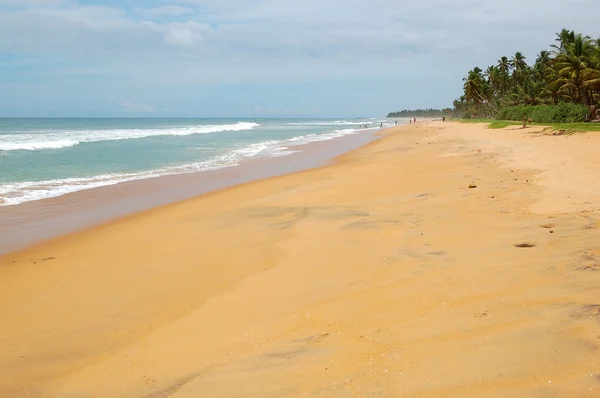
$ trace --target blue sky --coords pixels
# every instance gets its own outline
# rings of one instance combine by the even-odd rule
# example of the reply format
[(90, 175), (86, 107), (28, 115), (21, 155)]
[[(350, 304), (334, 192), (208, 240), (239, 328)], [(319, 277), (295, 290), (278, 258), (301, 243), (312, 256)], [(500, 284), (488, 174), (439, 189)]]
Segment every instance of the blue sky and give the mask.
[(425, 0), (409, 2), (385, 0), (107, 0), (0, 0), (0, 116), (213, 116), (217, 117), (380, 116), (390, 111), (409, 108), (450, 106), (453, 99), (460, 95), (463, 77), (471, 67), (492, 65), (500, 56), (522, 51), (531, 62), (538, 52), (553, 43), (556, 32), (565, 27), (596, 37), (600, 36), (597, 20), (600, 10), (599, 0), (506, 0), (499, 2), (484, 0)]

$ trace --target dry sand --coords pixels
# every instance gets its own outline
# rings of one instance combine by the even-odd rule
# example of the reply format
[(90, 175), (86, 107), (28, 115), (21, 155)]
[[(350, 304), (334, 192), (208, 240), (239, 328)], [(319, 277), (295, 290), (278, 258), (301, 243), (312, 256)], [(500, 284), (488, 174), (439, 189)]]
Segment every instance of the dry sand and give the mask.
[(600, 234), (597, 228), (600, 205), (600, 179), (596, 162), (600, 135), (544, 136), (533, 130), (487, 130), (483, 125), (434, 122), (386, 130), (387, 137), (342, 157), (332, 166), (243, 185), (144, 213), (0, 258), (0, 342), (0, 396), (19, 397), (271, 397), (292, 396), (393, 397), (470, 396), (575, 397), (600, 395)]

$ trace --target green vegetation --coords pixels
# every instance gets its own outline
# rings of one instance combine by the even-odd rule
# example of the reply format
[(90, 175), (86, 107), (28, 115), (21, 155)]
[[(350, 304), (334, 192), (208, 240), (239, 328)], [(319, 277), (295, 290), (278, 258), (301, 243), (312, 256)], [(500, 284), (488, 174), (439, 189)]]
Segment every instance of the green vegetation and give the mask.
[(446, 116), (452, 112), (452, 109), (424, 109), (408, 110), (404, 110), (396, 112), (391, 112), (386, 116), (389, 118), (401, 118), (424, 117), (433, 118)]
[(586, 123), (583, 122), (579, 123), (553, 123), (549, 126), (554, 130), (564, 130), (568, 132), (585, 132), (600, 131), (600, 123)]
[(522, 122), (517, 122), (502, 120), (496, 120), (491, 123), (488, 127), (492, 129), (501, 129), (507, 127), (511, 125), (522, 125)]
[(484, 123), (488, 124), (488, 128), (493, 129), (499, 129), (504, 128), (511, 125), (522, 125), (522, 122), (509, 121), (505, 120), (495, 120), (487, 118), (470, 118), (468, 119), (455, 119), (453, 120), (463, 123)]
[(489, 118), (461, 118), (457, 119), (453, 119), (453, 121), (457, 121), (463, 123), (487, 123), (489, 124), (495, 122), (496, 120)]
[[(585, 132), (600, 131), (600, 123), (589, 123), (581, 122), (579, 123), (528, 123), (528, 126), (543, 126), (548, 128), (553, 131), (559, 131), (563, 130), (568, 133)], [(456, 121), (464, 123), (487, 123), (489, 129), (501, 129), (512, 125), (517, 126), (522, 126), (522, 121), (499, 120), (495, 120), (487, 118), (470, 118), (466, 119), (453, 119)]]
[(555, 44), (551, 46), (551, 50), (544, 50), (539, 53), (533, 66), (529, 66), (524, 55), (518, 51), (510, 58), (505, 56), (501, 57), (496, 65), (489, 66), (485, 71), (477, 67), (471, 70), (464, 79), (463, 94), (460, 98), (454, 101), (454, 116), (463, 118), (478, 117), (492, 117), (522, 122), (525, 117), (536, 123), (583, 122), (600, 116), (598, 108), (600, 101), (600, 38), (595, 39), (564, 29), (556, 35)]
[(541, 123), (557, 123), (561, 122), (574, 123), (584, 121), (589, 111), (588, 107), (582, 105), (570, 103), (561, 103), (553, 106), (541, 105), (513, 106), (502, 108), (497, 115), (497, 119), (501, 120), (522, 121), (526, 118), (532, 122)]

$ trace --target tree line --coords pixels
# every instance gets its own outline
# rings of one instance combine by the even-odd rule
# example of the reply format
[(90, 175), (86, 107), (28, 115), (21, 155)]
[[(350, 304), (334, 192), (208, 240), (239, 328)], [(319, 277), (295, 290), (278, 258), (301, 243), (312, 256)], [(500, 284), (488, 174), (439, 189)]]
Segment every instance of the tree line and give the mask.
[(427, 109), (404, 110), (395, 112), (391, 112), (386, 116), (389, 118), (401, 118), (424, 117), (441, 117), (450, 114), (453, 110), (449, 108), (445, 109), (436, 109), (431, 108)]
[(463, 81), (463, 95), (453, 103), (455, 117), (495, 117), (499, 115), (526, 114), (528, 111), (516, 112), (516, 109), (540, 109), (540, 105), (561, 106), (561, 112), (575, 112), (582, 113), (581, 109), (589, 110), (589, 114), (595, 114), (597, 106), (600, 102), (600, 38), (595, 39), (570, 30), (564, 29), (556, 34), (555, 43), (538, 54), (533, 65), (529, 65), (521, 52), (516, 52), (512, 57), (504, 56), (500, 57), (496, 64), (483, 69), (476, 67), (469, 71)]

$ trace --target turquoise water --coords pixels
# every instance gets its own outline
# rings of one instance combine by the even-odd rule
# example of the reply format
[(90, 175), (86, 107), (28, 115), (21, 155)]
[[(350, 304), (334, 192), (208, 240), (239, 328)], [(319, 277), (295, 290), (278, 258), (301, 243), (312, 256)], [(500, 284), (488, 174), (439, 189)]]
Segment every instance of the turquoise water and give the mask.
[(127, 181), (173, 174), (196, 172), (236, 166), (248, 159), (283, 156), (298, 150), (298, 145), (335, 138), (365, 130), (364, 125), (371, 130), (394, 125), (394, 121), (374, 118), (352, 119), (111, 119), (89, 119), (85, 118), (67, 119), (16, 118), (12, 119), (0, 119), (0, 205), (9, 205), (63, 195), (70, 192)]

